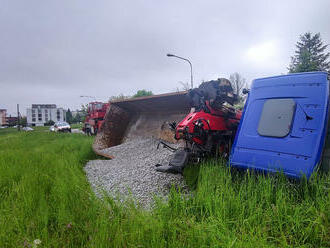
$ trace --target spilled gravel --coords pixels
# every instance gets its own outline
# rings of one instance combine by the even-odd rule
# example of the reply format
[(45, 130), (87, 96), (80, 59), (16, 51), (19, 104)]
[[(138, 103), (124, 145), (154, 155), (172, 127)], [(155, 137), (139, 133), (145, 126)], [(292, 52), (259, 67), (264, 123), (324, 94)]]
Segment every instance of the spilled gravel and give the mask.
[[(94, 190), (99, 196), (102, 190), (104, 190), (114, 197), (119, 196), (121, 200), (125, 200), (131, 194), (135, 200), (143, 206), (149, 208), (152, 204), (154, 195), (162, 196), (166, 197), (172, 185), (184, 187), (182, 175), (157, 172), (155, 169), (155, 164), (167, 164), (173, 153), (167, 149), (161, 147), (157, 149), (158, 140), (153, 138), (138, 138), (126, 142), (120, 145), (108, 148), (101, 151), (113, 156), (115, 159), (107, 160), (93, 160), (88, 162), (85, 169), (88, 179)], [(174, 147), (179, 145), (173, 145)]]

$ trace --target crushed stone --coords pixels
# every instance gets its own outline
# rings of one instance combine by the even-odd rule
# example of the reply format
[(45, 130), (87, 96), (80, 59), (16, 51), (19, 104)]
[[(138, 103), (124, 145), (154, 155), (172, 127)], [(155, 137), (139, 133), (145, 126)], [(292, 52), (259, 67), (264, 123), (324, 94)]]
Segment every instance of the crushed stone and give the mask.
[[(170, 150), (166, 149), (161, 146), (157, 149), (158, 140), (154, 138), (144, 138), (140, 137), (135, 139), (127, 141), (117, 146), (107, 148), (101, 151), (115, 157), (110, 160), (93, 160), (88, 162), (84, 168), (90, 183), (97, 196), (101, 196), (102, 189), (114, 197), (119, 196), (120, 200), (126, 200), (131, 194), (136, 201), (144, 207), (149, 208), (153, 203), (153, 196), (157, 195), (165, 198), (173, 184), (176, 187), (184, 187), (183, 178), (181, 174), (173, 174), (158, 172), (154, 169), (156, 164), (167, 165), (170, 159), (173, 154)], [(170, 144), (177, 149), (178, 144)]]

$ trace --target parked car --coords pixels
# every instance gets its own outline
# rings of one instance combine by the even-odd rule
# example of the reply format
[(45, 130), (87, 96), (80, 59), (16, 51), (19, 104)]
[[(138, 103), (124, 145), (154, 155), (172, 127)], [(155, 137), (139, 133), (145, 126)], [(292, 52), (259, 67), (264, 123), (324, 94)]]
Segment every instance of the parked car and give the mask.
[(23, 127), (22, 130), (25, 131), (33, 131), (34, 129), (30, 127)]
[(54, 124), (54, 131), (57, 132), (71, 132), (71, 126), (66, 122), (58, 122)]

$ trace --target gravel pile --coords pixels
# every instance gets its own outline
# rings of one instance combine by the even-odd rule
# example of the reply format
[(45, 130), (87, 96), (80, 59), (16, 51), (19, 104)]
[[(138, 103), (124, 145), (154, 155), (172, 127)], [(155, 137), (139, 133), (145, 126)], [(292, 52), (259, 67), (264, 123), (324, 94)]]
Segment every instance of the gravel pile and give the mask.
[(164, 165), (168, 163), (173, 153), (167, 149), (161, 147), (157, 150), (158, 139), (150, 138), (140, 138), (128, 141), (120, 145), (101, 150), (114, 157), (114, 159), (108, 160), (97, 160), (89, 161), (85, 167), (86, 174), (96, 194), (100, 194), (101, 190), (105, 190), (113, 196), (120, 196), (121, 201), (125, 199), (131, 194), (141, 204), (145, 207), (151, 207), (154, 194), (161, 196), (166, 196), (172, 184), (179, 186), (183, 186), (183, 179), (181, 175), (177, 175), (166, 173), (157, 172), (155, 169), (155, 164), (159, 163)]

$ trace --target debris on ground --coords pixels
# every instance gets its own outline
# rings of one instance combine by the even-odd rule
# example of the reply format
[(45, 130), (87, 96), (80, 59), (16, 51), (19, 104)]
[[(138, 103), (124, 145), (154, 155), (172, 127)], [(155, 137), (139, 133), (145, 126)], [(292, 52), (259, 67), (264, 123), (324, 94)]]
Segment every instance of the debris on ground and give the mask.
[[(107, 148), (101, 151), (115, 157), (110, 160), (95, 160), (89, 161), (85, 167), (86, 174), (96, 194), (100, 195), (102, 190), (109, 192), (109, 194), (115, 197), (119, 194), (121, 200), (124, 200), (132, 194), (133, 198), (144, 207), (151, 207), (154, 195), (165, 196), (169, 191), (172, 185), (179, 187), (184, 187), (182, 175), (157, 172), (155, 169), (156, 164), (167, 164), (173, 154), (170, 150), (161, 147), (157, 149), (158, 140), (153, 138), (144, 138), (140, 137), (123, 143), (117, 146)], [(178, 144), (171, 145), (177, 148)]]

